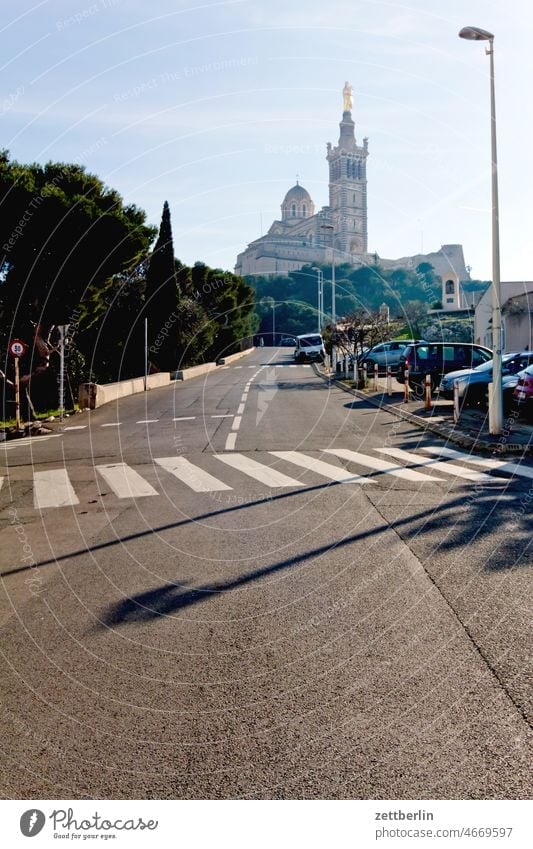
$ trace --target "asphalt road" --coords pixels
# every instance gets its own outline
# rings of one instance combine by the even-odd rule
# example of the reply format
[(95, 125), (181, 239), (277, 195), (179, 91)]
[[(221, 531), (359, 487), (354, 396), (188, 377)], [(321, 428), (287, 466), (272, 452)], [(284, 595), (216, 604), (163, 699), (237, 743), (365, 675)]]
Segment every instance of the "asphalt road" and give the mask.
[(441, 451), (455, 448), (325, 383), (310, 366), (293, 366), (289, 350), (264, 348), (207, 376), (136, 396), (74, 418), (49, 437), (0, 446), (0, 554), (3, 590), (1, 603), (0, 718), (4, 757), (0, 791), (4, 798), (522, 798), (531, 796), (528, 752), (531, 536), (529, 519), (533, 495), (533, 463), (496, 467), (493, 458), (449, 457)]

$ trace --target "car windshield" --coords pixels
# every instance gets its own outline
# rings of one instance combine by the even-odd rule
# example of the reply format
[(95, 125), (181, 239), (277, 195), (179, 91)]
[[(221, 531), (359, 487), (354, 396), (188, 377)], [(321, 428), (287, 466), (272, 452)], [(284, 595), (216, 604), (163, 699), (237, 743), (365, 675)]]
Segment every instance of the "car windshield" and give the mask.
[[(491, 371), (493, 366), (493, 361), (491, 359), (486, 362), (475, 368), (474, 371), (479, 372)], [(504, 364), (512, 360), (515, 355), (512, 354), (502, 356), (502, 363)]]
[(303, 337), (299, 340), (301, 347), (314, 347), (322, 345), (322, 339), (318, 334), (313, 336), (309, 336)]

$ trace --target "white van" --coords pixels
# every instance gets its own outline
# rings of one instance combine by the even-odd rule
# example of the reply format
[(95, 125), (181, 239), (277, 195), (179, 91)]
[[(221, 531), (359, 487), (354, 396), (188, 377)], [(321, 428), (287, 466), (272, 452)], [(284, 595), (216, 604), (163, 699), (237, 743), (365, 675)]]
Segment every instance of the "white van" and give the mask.
[(296, 346), (294, 354), (294, 358), (297, 363), (302, 363), (310, 361), (318, 361), (323, 362), (325, 358), (325, 349), (322, 337), (318, 332), (313, 334), (304, 334), (296, 337)]

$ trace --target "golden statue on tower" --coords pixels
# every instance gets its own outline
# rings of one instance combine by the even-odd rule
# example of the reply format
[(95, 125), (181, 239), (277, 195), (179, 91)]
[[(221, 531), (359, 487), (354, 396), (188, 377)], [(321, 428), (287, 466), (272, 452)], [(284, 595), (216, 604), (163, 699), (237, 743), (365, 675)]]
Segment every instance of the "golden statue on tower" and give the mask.
[(351, 112), (353, 105), (353, 97), (352, 95), (353, 91), (352, 87), (347, 80), (343, 89), (344, 105), (344, 112)]

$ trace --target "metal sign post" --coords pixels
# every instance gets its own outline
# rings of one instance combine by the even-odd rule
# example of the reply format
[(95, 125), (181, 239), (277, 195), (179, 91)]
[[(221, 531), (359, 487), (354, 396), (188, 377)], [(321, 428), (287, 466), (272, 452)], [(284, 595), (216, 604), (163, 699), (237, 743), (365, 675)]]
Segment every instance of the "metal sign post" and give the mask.
[(59, 418), (60, 422), (63, 422), (64, 414), (64, 371), (65, 360), (64, 356), (65, 348), (65, 335), (69, 325), (58, 325), (59, 335), (59, 345), (60, 363), (59, 386)]
[(9, 349), (10, 354), (14, 357), (15, 363), (15, 408), (16, 428), (17, 432), (22, 431), (20, 413), (20, 383), (19, 358), (25, 354), (27, 350), (27, 346), (26, 343), (19, 339), (15, 339), (10, 342)]
[(144, 323), (144, 391), (147, 392), (148, 363), (148, 320), (149, 319), (145, 318)]

